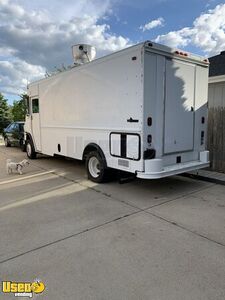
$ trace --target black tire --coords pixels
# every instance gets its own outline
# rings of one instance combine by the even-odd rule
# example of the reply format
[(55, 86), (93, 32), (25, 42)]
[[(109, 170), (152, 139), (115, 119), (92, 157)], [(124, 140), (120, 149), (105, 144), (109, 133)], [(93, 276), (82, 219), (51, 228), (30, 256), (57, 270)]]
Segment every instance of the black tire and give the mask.
[(7, 137), (6, 138), (5, 136), (4, 141), (6, 147), (10, 147), (11, 145)]
[(101, 183), (109, 181), (110, 177), (110, 169), (107, 168), (105, 160), (102, 156), (98, 151), (93, 151), (87, 154), (85, 163), (86, 167), (87, 174), (89, 179), (94, 182), (99, 183)]
[(36, 153), (37, 154), (35, 151), (33, 143), (31, 140), (27, 140), (26, 143), (26, 151), (28, 158), (33, 159), (37, 158), (36, 157)]

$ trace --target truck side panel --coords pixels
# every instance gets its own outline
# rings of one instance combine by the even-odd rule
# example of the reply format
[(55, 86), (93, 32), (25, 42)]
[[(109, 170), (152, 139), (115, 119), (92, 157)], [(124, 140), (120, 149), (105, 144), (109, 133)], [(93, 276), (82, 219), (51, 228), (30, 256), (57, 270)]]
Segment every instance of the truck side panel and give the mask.
[[(122, 169), (133, 172), (137, 170), (143, 170), (143, 160), (137, 156), (140, 151), (142, 139), (143, 92), (143, 76), (141, 47), (128, 52), (113, 56), (107, 59), (98, 60), (59, 74), (43, 81), (39, 82), (39, 94), (41, 123), (42, 153), (50, 155), (59, 154), (79, 159), (82, 159), (83, 152), (86, 145), (90, 143), (96, 143), (102, 148), (107, 160), (108, 166)], [(130, 135), (126, 136), (126, 144), (122, 154), (115, 157), (110, 154), (110, 135), (112, 132), (123, 133), (134, 133), (139, 135), (138, 142), (135, 140), (136, 149), (129, 149)]]

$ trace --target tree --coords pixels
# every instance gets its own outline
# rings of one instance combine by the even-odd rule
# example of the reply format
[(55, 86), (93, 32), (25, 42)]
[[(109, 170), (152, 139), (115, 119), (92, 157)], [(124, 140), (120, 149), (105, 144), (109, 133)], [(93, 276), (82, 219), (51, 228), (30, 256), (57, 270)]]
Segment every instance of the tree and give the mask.
[(0, 94), (0, 133), (2, 133), (3, 129), (8, 126), (11, 121), (10, 114), (9, 105), (8, 107), (7, 101), (1, 93)]
[(26, 94), (21, 94), (20, 96), (20, 100), (16, 101), (13, 102), (13, 107), (12, 105), (11, 111), (13, 119), (13, 121), (23, 121), (25, 120), (26, 112), (26, 104), (28, 97), (28, 95)]

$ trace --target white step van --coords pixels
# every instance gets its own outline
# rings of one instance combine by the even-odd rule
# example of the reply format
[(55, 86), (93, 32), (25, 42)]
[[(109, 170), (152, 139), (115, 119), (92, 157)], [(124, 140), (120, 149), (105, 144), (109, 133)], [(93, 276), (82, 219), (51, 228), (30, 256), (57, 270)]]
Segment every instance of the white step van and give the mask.
[(208, 60), (202, 57), (154, 43), (149, 41), (136, 45), (95, 60), (89, 61), (94, 49), (87, 45), (80, 45), (74, 48), (75, 58), (79, 58), (84, 64), (76, 64), (70, 69), (32, 83), (28, 85), (29, 108), (25, 124), (25, 139), (28, 158), (35, 158), (37, 153), (41, 153), (52, 156), (59, 155), (86, 161), (86, 166), (89, 179), (99, 183), (105, 181), (111, 169), (116, 169), (134, 173), (138, 178), (154, 179), (173, 175), (196, 169), (207, 167), (209, 163), (209, 152), (205, 150), (207, 121)]

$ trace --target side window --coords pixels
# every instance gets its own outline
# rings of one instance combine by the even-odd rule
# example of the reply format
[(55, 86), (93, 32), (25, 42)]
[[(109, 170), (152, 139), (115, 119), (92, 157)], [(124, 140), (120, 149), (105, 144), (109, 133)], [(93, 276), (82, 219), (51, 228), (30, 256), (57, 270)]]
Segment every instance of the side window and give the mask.
[(16, 123), (15, 122), (13, 130), (15, 131), (19, 131), (19, 125), (20, 124)]
[(6, 129), (6, 131), (11, 132), (12, 128), (12, 125), (14, 124), (10, 124)]
[(39, 113), (39, 99), (38, 98), (34, 98), (33, 100), (32, 98), (32, 113)]
[(13, 123), (10, 127), (10, 131), (16, 130), (15, 129), (15, 125), (17, 124)]

